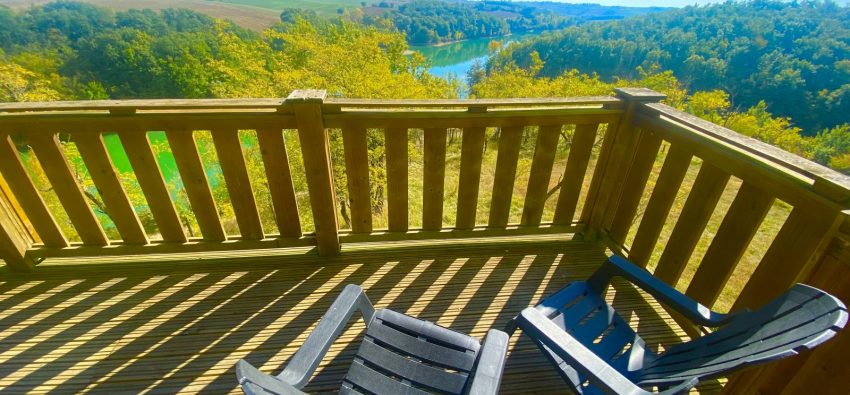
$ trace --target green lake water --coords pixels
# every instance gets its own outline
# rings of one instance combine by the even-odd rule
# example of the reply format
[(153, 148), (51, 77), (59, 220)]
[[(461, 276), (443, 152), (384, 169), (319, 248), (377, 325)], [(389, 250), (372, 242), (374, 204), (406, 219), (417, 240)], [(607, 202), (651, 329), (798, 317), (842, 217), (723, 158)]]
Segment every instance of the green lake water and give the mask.
[(444, 78), (449, 78), (453, 76), (464, 81), (467, 73), (476, 61), (484, 62), (489, 54), (489, 46), (491, 41), (500, 41), (504, 46), (508, 43), (532, 37), (537, 34), (523, 34), (504, 37), (471, 39), (442, 45), (422, 46), (413, 46), (409, 49), (420, 53), (430, 60), (431, 66), (428, 71), (432, 74)]

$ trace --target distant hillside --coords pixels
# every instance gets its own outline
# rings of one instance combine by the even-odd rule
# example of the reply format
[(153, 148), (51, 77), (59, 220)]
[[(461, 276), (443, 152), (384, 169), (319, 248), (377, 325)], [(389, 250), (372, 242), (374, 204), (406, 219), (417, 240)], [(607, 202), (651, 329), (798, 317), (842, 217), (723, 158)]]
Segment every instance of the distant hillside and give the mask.
[(666, 7), (637, 7), (615, 6), (605, 6), (598, 4), (581, 4), (550, 2), (522, 2), (521, 4), (528, 6), (550, 11), (558, 14), (562, 16), (575, 18), (580, 21), (593, 21), (616, 20), (642, 15), (665, 11), (673, 8)]
[[(131, 9), (144, 9), (161, 10), (171, 8), (185, 8), (217, 18), (231, 20), (241, 26), (256, 31), (261, 31), (279, 21), (279, 11), (257, 7), (252, 7), (244, 5), (227, 3), (220, 1), (200, 0), (76, 0), (108, 8), (117, 11), (125, 11)], [(0, 5), (4, 5), (17, 10), (24, 9), (30, 6), (47, 4), (56, 0), (0, 0)]]
[(553, 77), (573, 68), (585, 73), (598, 73), (603, 79), (632, 78), (639, 74), (638, 68), (670, 70), (692, 90), (722, 89), (730, 93), (734, 106), (751, 107), (763, 100), (774, 114), (791, 118), (809, 133), (850, 121), (850, 41), (850, 8), (833, 3), (813, 1), (788, 2), (757, 0), (746, 2), (731, 2), (709, 6), (683, 8), (611, 22), (583, 24), (513, 45), (492, 60), (491, 67), (501, 67), (512, 62), (525, 67), (531, 66), (533, 52), (537, 52), (543, 62), (540, 75)]

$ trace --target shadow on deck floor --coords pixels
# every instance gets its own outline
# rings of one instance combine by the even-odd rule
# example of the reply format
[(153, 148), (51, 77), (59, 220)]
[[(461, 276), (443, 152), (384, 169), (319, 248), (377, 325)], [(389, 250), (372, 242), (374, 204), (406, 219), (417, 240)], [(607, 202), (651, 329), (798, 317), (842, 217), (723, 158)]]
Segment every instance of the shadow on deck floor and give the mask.
[[(242, 357), (267, 372), (278, 373), (346, 283), (362, 284), (375, 306), (395, 309), (482, 338), (490, 327), (501, 328), (513, 315), (574, 279), (586, 278), (605, 258), (605, 250), (595, 244), (539, 237), (523, 241), (514, 239), (503, 245), (460, 244), (456, 241), (403, 247), (365, 245), (347, 246), (341, 257), (322, 258), (308, 252), (254, 251), (223, 253), (199, 257), (148, 256), (141, 262), (135, 257), (100, 258), (83, 262), (66, 259), (45, 262), (33, 274), (21, 275), (0, 274), (0, 389), (12, 393), (35, 392), (163, 393), (186, 392), (228, 393), (238, 391), (232, 365)], [(564, 384), (531, 342), (517, 334), (513, 337), (512, 349), (502, 385), (503, 393), (566, 392)], [(616, 284), (608, 292), (620, 312), (650, 344), (679, 342), (684, 334), (656, 302), (626, 284)], [(334, 390), (339, 384), (364, 326), (359, 319), (334, 346), (306, 390), (317, 392)]]

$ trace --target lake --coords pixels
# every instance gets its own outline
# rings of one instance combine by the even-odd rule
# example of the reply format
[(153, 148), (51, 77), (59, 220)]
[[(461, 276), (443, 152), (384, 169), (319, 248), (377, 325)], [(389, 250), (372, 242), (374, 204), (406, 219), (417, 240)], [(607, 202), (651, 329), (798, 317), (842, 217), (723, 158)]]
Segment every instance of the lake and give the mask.
[(462, 80), (466, 80), (466, 75), (476, 60), (484, 62), (489, 54), (489, 46), (491, 41), (501, 41), (503, 45), (515, 41), (536, 36), (538, 34), (533, 33), (529, 34), (520, 34), (503, 37), (471, 39), (452, 43), (426, 46), (411, 46), (410, 50), (419, 52), (431, 61), (430, 73), (443, 78), (455, 77)]

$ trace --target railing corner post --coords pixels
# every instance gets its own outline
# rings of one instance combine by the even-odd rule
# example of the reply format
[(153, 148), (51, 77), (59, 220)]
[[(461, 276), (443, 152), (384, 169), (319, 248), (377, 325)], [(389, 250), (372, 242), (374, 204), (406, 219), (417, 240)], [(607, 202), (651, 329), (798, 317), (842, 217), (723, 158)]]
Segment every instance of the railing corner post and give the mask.
[(318, 250), (320, 255), (328, 256), (337, 255), (340, 251), (340, 247), (333, 175), (328, 135), (324, 125), (322, 106), (327, 92), (323, 90), (294, 90), (286, 100), (285, 104), (291, 106), (296, 120), (303, 158), (315, 227)]
[(587, 225), (586, 238), (591, 240), (598, 239), (607, 222), (611, 218), (620, 198), (621, 187), (626, 176), (635, 153), (634, 149), (639, 141), (639, 137), (633, 127), (634, 116), (639, 104), (657, 102), (665, 99), (666, 95), (647, 88), (615, 88), (615, 96), (625, 103), (623, 115), (617, 123), (610, 125), (611, 129), (606, 134), (606, 139), (610, 139), (608, 152), (603, 148), (594, 178), (600, 180), (593, 199), (588, 202), (593, 204), (585, 217)]

